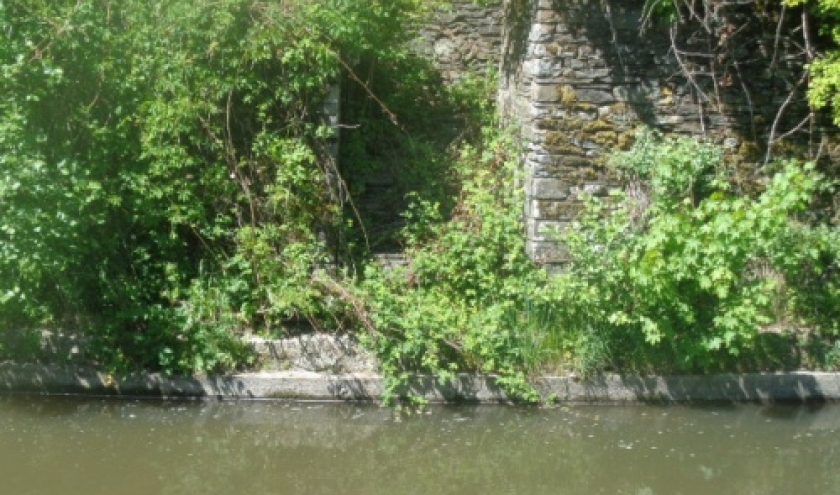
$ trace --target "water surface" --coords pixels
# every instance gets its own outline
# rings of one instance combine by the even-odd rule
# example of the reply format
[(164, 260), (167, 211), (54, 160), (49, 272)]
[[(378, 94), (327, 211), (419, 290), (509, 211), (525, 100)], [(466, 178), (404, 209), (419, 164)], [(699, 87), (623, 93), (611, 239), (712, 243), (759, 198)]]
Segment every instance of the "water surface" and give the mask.
[(399, 418), (376, 406), (277, 402), (179, 402), (84, 400), (62, 398), (0, 397), (0, 493), (17, 495), (282, 494), (390, 494), (625, 494), (640, 495), (679, 494), (840, 494), (840, 406), (766, 406), (744, 405), (705, 407), (665, 406), (582, 406), (546, 409), (495, 406), (435, 408), (427, 415)]

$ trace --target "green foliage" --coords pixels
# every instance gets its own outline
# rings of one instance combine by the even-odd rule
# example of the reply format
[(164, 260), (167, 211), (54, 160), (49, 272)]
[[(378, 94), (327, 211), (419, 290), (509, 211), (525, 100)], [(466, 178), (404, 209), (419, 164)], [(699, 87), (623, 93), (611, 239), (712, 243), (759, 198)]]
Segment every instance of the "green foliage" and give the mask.
[[(494, 373), (513, 398), (537, 400), (527, 375), (548, 370), (592, 375), (608, 367), (627, 369), (652, 366), (659, 371), (716, 369), (778, 342), (759, 333), (768, 326), (809, 327), (819, 338), (840, 338), (840, 235), (835, 228), (811, 224), (804, 210), (824, 180), (808, 164), (782, 163), (763, 193), (751, 198), (735, 194), (717, 148), (644, 134), (631, 151), (613, 161), (633, 186), (631, 193), (604, 200), (588, 199), (588, 209), (562, 239), (574, 259), (559, 277), (550, 278), (526, 256), (522, 208), (524, 197), (516, 138), (500, 128), (492, 110), (493, 79), (466, 78), (453, 88), (406, 47), (412, 22), (438, 4), (413, 0), (335, 0), (272, 3), (226, 0), (213, 3), (71, 0), (0, 2), (0, 324), (3, 334), (37, 335), (30, 330), (43, 326), (80, 328), (90, 337), (92, 357), (118, 370), (142, 367), (175, 373), (233, 369), (250, 361), (240, 336), (253, 330), (276, 334), (286, 324), (307, 320), (319, 329), (341, 326), (353, 315), (363, 341), (380, 357), (393, 399), (404, 392), (410, 372), (428, 372), (446, 382), (462, 371)], [(329, 85), (341, 78), (347, 82), (341, 154), (342, 172), (351, 177), (391, 173), (395, 185), (386, 203), (402, 215), (398, 227), (373, 233), (377, 221), (346, 198), (364, 194), (365, 181), (343, 180), (325, 149), (331, 132), (319, 115)], [(411, 261), (407, 267), (388, 271), (373, 264), (356, 273), (353, 256), (364, 252), (363, 243), (404, 247)], [(825, 349), (822, 362), (834, 364), (837, 352)], [(0, 355), (17, 353), (4, 337)], [(831, 82), (815, 101), (833, 98)], [(511, 2), (510, 8), (523, 9), (529, 2)], [(816, 89), (823, 70), (815, 63)]]
[(328, 133), (318, 115), (328, 84), (341, 76), (342, 58), (400, 57), (410, 21), (426, 6), (412, 0), (288, 2), (272, 3), (232, 0), (209, 3), (127, 1), (123, 2), (27, 0), (0, 4), (0, 325), (10, 328), (38, 325), (68, 326), (81, 320), (105, 360), (120, 366), (145, 366), (172, 371), (199, 371), (230, 367), (240, 361), (235, 336), (247, 328), (271, 328), (283, 321), (329, 311), (311, 281), (312, 269), (328, 255), (320, 235), (341, 220), (339, 208), (331, 203), (323, 142)]
[(614, 165), (627, 174), (636, 194), (619, 196), (608, 202), (593, 200), (575, 228), (564, 237), (574, 260), (556, 283), (556, 297), (563, 302), (563, 318), (572, 334), (598, 334), (612, 352), (612, 365), (623, 367), (639, 365), (637, 358), (642, 355), (660, 371), (691, 371), (716, 369), (753, 350), (759, 330), (773, 324), (814, 324), (801, 309), (793, 310), (785, 301), (807, 301), (833, 313), (826, 300), (814, 301), (815, 293), (832, 300), (831, 291), (807, 287), (837, 263), (837, 253), (824, 228), (810, 228), (798, 220), (822, 180), (810, 164), (783, 163), (762, 194), (754, 198), (735, 195), (725, 179), (719, 152), (692, 140), (663, 138), (648, 133), (642, 135), (632, 151), (615, 156)]
[(650, 21), (658, 22), (656, 21), (676, 22), (680, 17), (680, 4), (672, 1), (658, 0), (646, 0), (643, 7), (642, 24), (643, 29)]
[[(630, 184), (627, 192), (606, 199), (586, 198), (586, 211), (561, 237), (572, 259), (558, 276), (549, 277), (526, 258), (519, 206), (524, 198), (517, 180), (516, 147), (495, 130), (475, 144), (464, 144), (456, 166), (461, 192), (448, 218), (437, 203), (416, 196), (405, 232), (412, 261), (407, 268), (391, 271), (370, 267), (357, 298), (366, 301), (366, 342), (381, 359), (393, 398), (405, 392), (410, 371), (428, 372), (446, 382), (462, 371), (493, 372), (511, 396), (526, 400), (539, 399), (527, 379), (533, 372), (573, 372), (586, 378), (608, 369), (644, 372), (700, 372), (727, 369), (789, 369), (805, 364), (791, 349), (799, 344), (787, 335), (805, 328), (821, 341), (836, 339), (838, 247), (836, 229), (807, 223), (807, 209), (815, 192), (827, 185), (811, 164), (780, 163), (761, 194), (751, 197), (736, 194), (719, 149), (687, 139), (667, 138), (643, 131), (632, 150), (615, 156), (613, 163)], [(829, 367), (833, 354), (826, 350), (814, 359)]]
[(346, 212), (348, 222), (354, 224), (347, 234), (359, 246), (376, 251), (396, 250), (402, 245), (402, 227), (412, 223), (410, 218), (402, 218), (410, 208), (417, 214), (415, 199), (437, 204), (440, 215), (447, 216), (455, 204), (457, 179), (452, 163), (453, 150), (463, 141), (476, 140), (484, 119), (489, 118), (496, 87), (494, 77), (465, 76), (455, 85), (446, 83), (430, 61), (418, 56), (390, 57), (360, 60), (350, 78), (356, 77), (364, 83), (346, 85), (342, 91), (346, 102), (342, 109), (342, 119), (350, 124), (341, 132), (340, 161), (352, 201)]
[(828, 108), (832, 109), (835, 124), (840, 124), (840, 100), (837, 95), (840, 88), (840, 54), (836, 53), (829, 53), (823, 58), (816, 61), (810, 66), (811, 82), (809, 93), (809, 99), (812, 105), (816, 108)]
[(810, 63), (809, 68), (810, 73), (808, 98), (812, 106), (818, 109), (829, 108), (836, 124), (840, 124), (840, 100), (837, 95), (840, 88), (840, 53), (836, 48), (840, 41), (840, 3), (835, 0), (783, 0), (783, 4), (789, 7), (799, 7), (807, 11), (807, 15), (815, 15), (820, 34), (831, 40), (834, 46), (827, 50)]
[(511, 136), (489, 126), (478, 143), (463, 145), (456, 166), (461, 189), (452, 216), (444, 221), (439, 204), (418, 197), (409, 211), (412, 224), (406, 232), (411, 263), (407, 268), (390, 271), (370, 266), (361, 285), (359, 298), (368, 302), (367, 310), (373, 330), (366, 335), (366, 342), (381, 360), (393, 400), (404, 385), (410, 371), (432, 372), (442, 381), (451, 380), (460, 370), (498, 373), (500, 382), (512, 396), (529, 401), (538, 398), (526, 380), (528, 363), (533, 361), (536, 346), (533, 327), (525, 325), (528, 306), (545, 280), (545, 275), (525, 254), (521, 207), (523, 196), (515, 143)]

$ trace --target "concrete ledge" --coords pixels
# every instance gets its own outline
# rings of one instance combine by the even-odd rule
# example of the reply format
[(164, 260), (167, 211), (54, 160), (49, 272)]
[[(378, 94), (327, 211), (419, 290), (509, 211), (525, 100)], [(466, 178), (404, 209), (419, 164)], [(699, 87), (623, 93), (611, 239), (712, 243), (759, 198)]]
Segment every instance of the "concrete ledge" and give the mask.
[[(381, 399), (384, 389), (383, 377), (370, 373), (344, 374), (328, 374), (300, 371), (249, 373), (202, 377), (167, 377), (157, 374), (138, 374), (120, 378), (87, 368), (49, 366), (29, 364), (0, 363), (0, 392), (51, 394), (237, 399), (285, 399), (359, 401)], [(603, 376), (590, 380), (580, 380), (573, 377), (541, 377), (533, 381), (543, 397), (571, 403), (706, 402), (714, 401), (787, 402), (830, 401), (840, 400), (840, 373), (795, 372), (791, 373), (727, 374), (702, 376), (646, 377)], [(441, 385), (431, 376), (417, 376), (407, 388), (433, 402), (467, 401), (485, 403), (507, 402), (508, 398), (492, 376), (460, 375), (454, 383)]]

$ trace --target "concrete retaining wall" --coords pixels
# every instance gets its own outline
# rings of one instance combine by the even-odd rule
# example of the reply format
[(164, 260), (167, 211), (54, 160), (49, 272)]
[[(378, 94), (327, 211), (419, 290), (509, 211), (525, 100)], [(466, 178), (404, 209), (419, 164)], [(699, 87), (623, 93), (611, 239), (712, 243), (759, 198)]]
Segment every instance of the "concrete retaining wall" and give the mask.
[[(85, 344), (73, 335), (44, 333), (45, 346), (39, 358), (42, 364), (0, 363), (0, 393), (60, 394), (173, 398), (242, 399), (286, 399), (332, 401), (380, 401), (385, 390), (385, 379), (377, 373), (379, 366), (374, 356), (359, 345), (352, 337), (323, 334), (306, 334), (274, 340), (255, 338), (249, 340), (257, 354), (260, 371), (216, 376), (169, 377), (153, 373), (140, 373), (125, 377), (116, 377), (98, 370), (77, 350)], [(532, 382), (543, 398), (569, 403), (599, 403), (746, 401), (779, 402), (831, 401), (840, 400), (840, 373), (795, 372), (784, 373), (726, 374), (703, 376), (646, 377), (609, 375), (583, 380), (570, 376), (548, 376), (536, 378)], [(403, 392), (412, 392), (432, 402), (457, 402), (502, 403), (509, 399), (493, 377), (462, 374), (453, 384), (441, 384), (434, 377), (418, 375)]]
[[(374, 373), (329, 374), (303, 371), (291, 371), (233, 374), (221, 376), (172, 378), (156, 374), (140, 374), (119, 378), (88, 368), (5, 363), (0, 365), (0, 392), (17, 393), (90, 395), (136, 397), (227, 399), (285, 399), (331, 401), (379, 401), (385, 389), (384, 378)], [(783, 373), (666, 377), (626, 377), (610, 375), (590, 380), (580, 380), (573, 377), (542, 377), (533, 381), (542, 396), (562, 403), (729, 402), (799, 402), (840, 400), (840, 373)], [(503, 403), (509, 400), (492, 376), (461, 375), (455, 383), (443, 385), (430, 376), (417, 376), (409, 386), (412, 391), (432, 402), (458, 402)]]

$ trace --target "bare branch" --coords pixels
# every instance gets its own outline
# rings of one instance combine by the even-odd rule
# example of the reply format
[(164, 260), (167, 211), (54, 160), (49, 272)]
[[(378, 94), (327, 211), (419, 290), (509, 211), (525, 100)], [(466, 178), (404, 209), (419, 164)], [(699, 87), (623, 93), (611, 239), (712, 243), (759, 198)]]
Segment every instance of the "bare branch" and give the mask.
[(776, 30), (774, 41), (773, 52), (769, 69), (771, 75), (772, 75), (776, 67), (778, 60), (778, 51), (779, 45), (781, 38), (782, 27), (785, 20), (785, 15), (787, 11), (786, 5), (782, 2), (782, 8)]
[(776, 142), (780, 141), (788, 137), (797, 132), (808, 123), (812, 120), (813, 114), (809, 113), (802, 121), (793, 128), (784, 134), (780, 135), (775, 141)]
[(794, 87), (789, 93), (779, 109), (772, 124), (767, 146), (764, 163), (766, 165), (771, 160), (773, 144), (778, 140), (775, 136), (781, 120), (786, 110), (791, 103), (799, 88), (807, 81), (808, 73), (804, 72), (802, 76)]
[(683, 73), (688, 79), (702, 101), (701, 102), (709, 101), (709, 98), (706, 94), (700, 87), (693, 76), (693, 72), (688, 69), (677, 48), (676, 35), (676, 26), (672, 26), (669, 31), (671, 42), (671, 50), (673, 51), (675, 58)]
[(403, 129), (398, 120), (396, 114), (389, 109), (385, 104), (356, 74), (346, 61), (335, 52), (336, 57), (341, 65), (347, 70), (349, 77), (363, 88), (370, 98), (371, 98), (377, 103), (393, 124), (401, 129)]
[(803, 39), (805, 43), (806, 52), (808, 56), (808, 60), (809, 62), (814, 59), (816, 55), (813, 48), (813, 44), (810, 37), (810, 32), (809, 19), (807, 11), (803, 9), (801, 20), (802, 24)]

